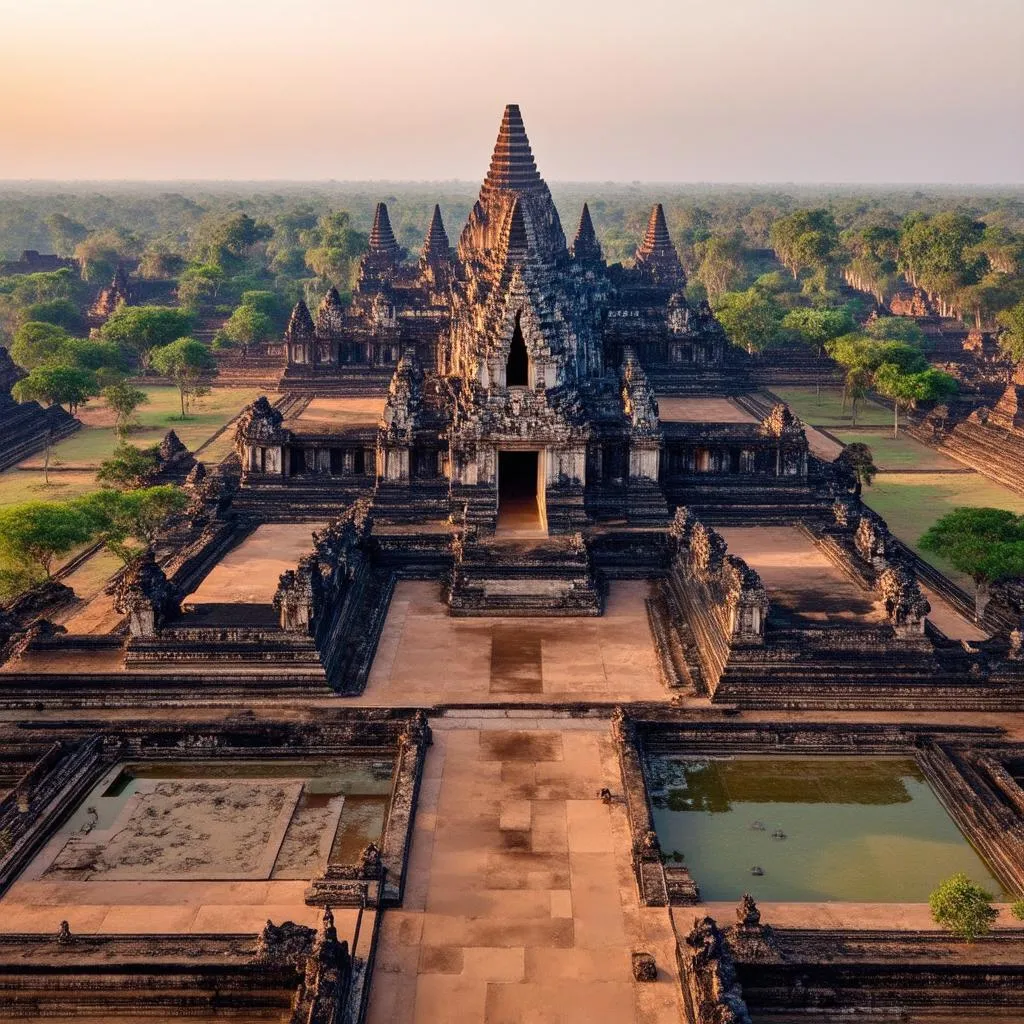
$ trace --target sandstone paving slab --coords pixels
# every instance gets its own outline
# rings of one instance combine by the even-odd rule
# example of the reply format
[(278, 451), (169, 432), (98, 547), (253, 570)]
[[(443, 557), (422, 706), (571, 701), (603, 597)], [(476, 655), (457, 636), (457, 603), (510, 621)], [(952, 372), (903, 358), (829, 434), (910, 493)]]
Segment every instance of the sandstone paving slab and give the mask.
[[(666, 909), (639, 907), (630, 872), (628, 829), (623, 804), (604, 805), (597, 795), (602, 786), (618, 788), (617, 765), (606, 721), (583, 729), (559, 729), (557, 721), (517, 719), (502, 727), (476, 729), (471, 721), (439, 720), (425, 766), (430, 811), (414, 825), (405, 905), (384, 916), (367, 1020), (376, 1024), (418, 1021), (558, 1021), (680, 1021), (682, 1016), (672, 951), (673, 933)], [(642, 987), (632, 979), (631, 953), (639, 948), (655, 953), (660, 970), (658, 982)]]
[(546, 618), (450, 618), (436, 582), (400, 581), (393, 595), (365, 692), (351, 702), (366, 705), (488, 704), (514, 700), (524, 704), (581, 699), (607, 701), (667, 699), (660, 679), (645, 604), (651, 585), (644, 581), (612, 581), (603, 617), (553, 621)]

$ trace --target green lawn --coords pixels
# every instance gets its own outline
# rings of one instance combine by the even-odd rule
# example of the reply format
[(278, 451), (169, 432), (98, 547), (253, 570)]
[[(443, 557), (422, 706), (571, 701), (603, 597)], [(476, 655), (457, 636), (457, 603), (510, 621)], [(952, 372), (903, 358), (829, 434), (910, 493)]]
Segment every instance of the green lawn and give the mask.
[[(37, 455), (0, 474), (0, 506), (31, 500), (64, 500), (80, 496), (96, 489), (95, 468), (112, 453), (118, 442), (112, 428), (113, 416), (103, 401), (97, 400), (80, 410), (83, 427), (72, 436), (54, 446), (51, 456), (50, 485), (45, 485), (41, 471), (42, 455)], [(157, 443), (172, 428), (189, 448), (195, 450), (263, 392), (253, 389), (214, 389), (187, 419), (182, 422), (177, 389), (167, 386), (145, 386), (150, 401), (136, 415), (140, 426), (129, 434), (128, 441), (140, 447)], [(202, 455), (207, 464), (217, 464), (230, 450), (232, 441), (229, 429)]]
[[(142, 389), (149, 395), (149, 402), (140, 407), (136, 415), (138, 426), (128, 436), (130, 443), (143, 446), (159, 442), (169, 429), (173, 429), (190, 449), (195, 449), (262, 393), (255, 389), (214, 389), (210, 395), (200, 401), (194, 411), (184, 421), (180, 417), (180, 407), (177, 389), (167, 386), (147, 386)], [(87, 468), (94, 468), (112, 453), (118, 441), (112, 428), (113, 416), (102, 400), (97, 400), (81, 409), (79, 416), (84, 425), (76, 434), (57, 444), (52, 451), (51, 464)], [(35, 456), (26, 464), (41, 465), (41, 457)]]
[(889, 470), (917, 469), (922, 470), (964, 470), (963, 465), (902, 433), (896, 440), (890, 434), (877, 431), (859, 431), (840, 429), (829, 431), (844, 444), (863, 443), (871, 448), (875, 463), (880, 469)]
[[(852, 416), (849, 409), (842, 411), (842, 388), (825, 388), (817, 395), (814, 388), (772, 388), (774, 392), (806, 423), (827, 428), (842, 427), (852, 428)], [(872, 401), (863, 401), (858, 410), (858, 426), (891, 426), (893, 419), (892, 411)]]
[(919, 537), (939, 518), (957, 507), (965, 506), (1005, 508), (1024, 515), (1024, 498), (975, 473), (970, 474), (886, 473), (877, 476), (872, 486), (864, 489), (863, 496), (865, 502), (883, 516), (893, 533), (921, 555), (971, 592), (974, 588), (972, 580), (952, 568), (948, 562), (918, 548)]

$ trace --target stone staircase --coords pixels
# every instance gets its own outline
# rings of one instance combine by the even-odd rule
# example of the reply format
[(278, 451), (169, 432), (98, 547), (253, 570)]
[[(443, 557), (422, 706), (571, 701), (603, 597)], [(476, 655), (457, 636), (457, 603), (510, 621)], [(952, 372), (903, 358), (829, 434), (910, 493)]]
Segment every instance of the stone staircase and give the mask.
[(579, 537), (549, 537), (536, 539), (489, 539), (453, 544), (454, 566), (446, 589), (451, 616), (598, 616), (602, 612), (603, 594), (594, 574), (588, 549)]

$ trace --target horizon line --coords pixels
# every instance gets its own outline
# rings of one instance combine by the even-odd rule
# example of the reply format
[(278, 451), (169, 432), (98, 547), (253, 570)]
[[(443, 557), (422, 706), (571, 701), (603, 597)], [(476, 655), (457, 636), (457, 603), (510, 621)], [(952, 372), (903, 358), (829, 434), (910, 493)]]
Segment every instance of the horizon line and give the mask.
[[(0, 189), (28, 185), (329, 185), (367, 186), (398, 185), (480, 187), (479, 181), (459, 178), (432, 179), (367, 178), (361, 179), (309, 178), (52, 178), (0, 178)], [(804, 187), (935, 188), (1003, 188), (1024, 189), (1024, 181), (940, 181), (786, 180), (782, 179), (748, 180), (683, 180), (549, 179), (548, 186), (653, 187), (775, 187), (786, 186)]]

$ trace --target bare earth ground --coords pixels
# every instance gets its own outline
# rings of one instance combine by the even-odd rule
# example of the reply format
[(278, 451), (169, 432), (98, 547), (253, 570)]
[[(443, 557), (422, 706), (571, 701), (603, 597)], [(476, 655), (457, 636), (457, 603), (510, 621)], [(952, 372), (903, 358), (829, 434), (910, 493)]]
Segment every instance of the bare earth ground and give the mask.
[(541, 702), (583, 700), (664, 700), (667, 694), (658, 677), (655, 653), (644, 604), (650, 588), (648, 582), (612, 582), (604, 615), (598, 618), (450, 618), (436, 582), (401, 581), (392, 600), (366, 690), (355, 702), (368, 705), (405, 706), (456, 703)]
[(376, 426), (384, 410), (385, 397), (375, 397), (327, 398), (314, 398), (301, 410), (297, 416), (288, 420), (286, 424), (290, 429), (306, 432), (315, 432), (318, 428), (335, 429), (339, 427)]
[[(368, 1016), (370, 1024), (477, 1022), (492, 1024), (627, 1022), (676, 1022), (682, 1019), (668, 911), (638, 906), (629, 860), (629, 832), (623, 804), (604, 805), (596, 796), (603, 785), (619, 790), (617, 765), (607, 722), (524, 721), (512, 732), (493, 719), (476, 728), (470, 719), (451, 730), (438, 721), (427, 760), (416, 818), (404, 906), (384, 916)], [(656, 984), (638, 984), (632, 980), (630, 954), (634, 949), (654, 953), (660, 970)]]
[(846, 579), (800, 530), (792, 527), (723, 527), (719, 531), (727, 542), (730, 552), (741, 557), (760, 574), (773, 604), (781, 605), (796, 618), (819, 624), (831, 623), (872, 624), (884, 621), (884, 612), (871, 596)]
[(195, 591), (184, 600), (185, 607), (201, 604), (271, 604), (282, 573), (295, 568), (300, 558), (313, 550), (312, 531), (322, 529), (323, 523), (277, 523), (263, 525), (220, 560)]
[(750, 423), (757, 422), (756, 418), (729, 399), (718, 398), (658, 397), (659, 419), (666, 422)]

